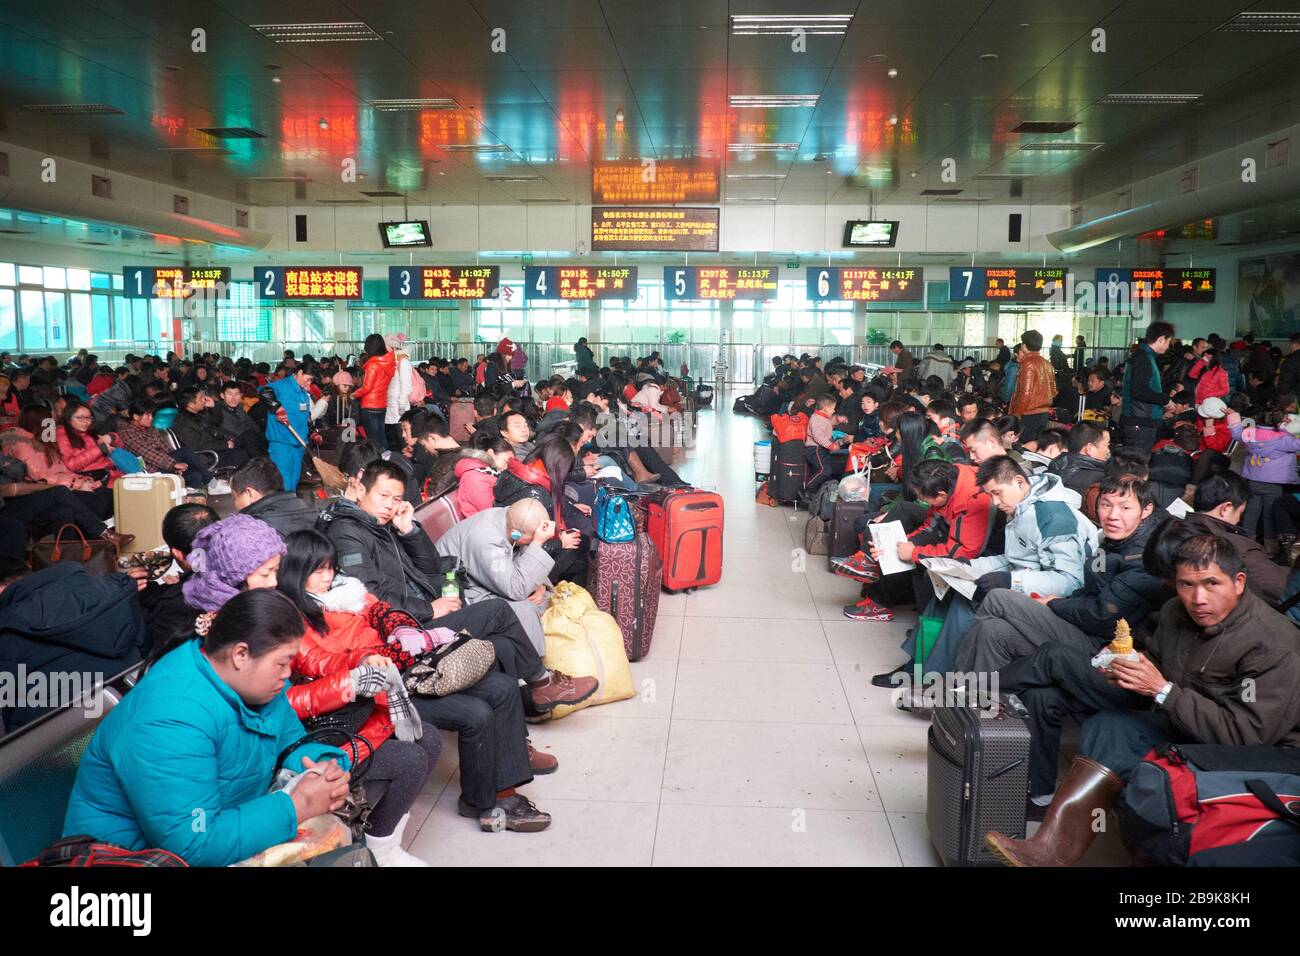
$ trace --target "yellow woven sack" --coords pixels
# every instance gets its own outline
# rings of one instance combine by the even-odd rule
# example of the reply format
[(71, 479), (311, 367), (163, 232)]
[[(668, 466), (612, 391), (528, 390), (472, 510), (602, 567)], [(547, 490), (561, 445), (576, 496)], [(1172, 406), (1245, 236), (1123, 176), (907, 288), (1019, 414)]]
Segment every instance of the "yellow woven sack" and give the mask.
[(560, 582), (555, 589), (549, 606), (542, 616), (546, 645), (544, 665), (572, 676), (595, 676), (599, 682), (599, 688), (590, 698), (578, 705), (559, 705), (550, 712), (553, 720), (585, 707), (629, 698), (636, 694), (620, 628), (612, 616), (599, 610), (590, 594), (583, 588), (570, 582)]

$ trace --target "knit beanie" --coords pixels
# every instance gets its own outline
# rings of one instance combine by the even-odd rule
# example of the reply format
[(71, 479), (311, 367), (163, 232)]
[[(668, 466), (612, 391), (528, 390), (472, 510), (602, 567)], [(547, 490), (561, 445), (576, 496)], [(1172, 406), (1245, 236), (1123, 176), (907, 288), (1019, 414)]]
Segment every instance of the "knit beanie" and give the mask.
[(201, 530), (195, 538), (186, 560), (196, 573), (183, 584), (183, 592), (188, 605), (202, 611), (217, 611), (238, 594), (248, 576), (269, 559), (286, 551), (284, 540), (274, 528), (257, 518), (240, 514), (234, 514)]

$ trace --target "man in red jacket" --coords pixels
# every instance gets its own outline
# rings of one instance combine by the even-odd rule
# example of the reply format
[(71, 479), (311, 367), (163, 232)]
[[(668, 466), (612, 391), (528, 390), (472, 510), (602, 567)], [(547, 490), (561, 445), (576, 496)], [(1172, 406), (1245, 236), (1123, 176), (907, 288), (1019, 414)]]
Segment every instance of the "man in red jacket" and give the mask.
[[(976, 558), (984, 549), (988, 538), (991, 516), (989, 496), (976, 484), (976, 470), (974, 466), (933, 459), (918, 464), (907, 481), (918, 502), (929, 509), (924, 521), (897, 545), (897, 556), (901, 561), (916, 562), (926, 557)], [(865, 596), (859, 602), (844, 608), (844, 616), (852, 620), (889, 621), (893, 619), (892, 610)], [(869, 550), (871, 557), (859, 579), (869, 584), (880, 579), (879, 552), (873, 545)]]

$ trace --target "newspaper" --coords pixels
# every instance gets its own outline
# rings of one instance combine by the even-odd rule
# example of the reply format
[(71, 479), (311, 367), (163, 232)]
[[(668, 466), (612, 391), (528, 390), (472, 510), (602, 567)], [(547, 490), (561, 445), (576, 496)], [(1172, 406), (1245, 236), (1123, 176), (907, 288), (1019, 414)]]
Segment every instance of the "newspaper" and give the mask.
[(1179, 519), (1183, 518), (1192, 512), (1192, 508), (1181, 498), (1175, 498), (1166, 508), (1168, 513)]
[(921, 563), (927, 570), (937, 598), (943, 600), (950, 588), (956, 591), (968, 600), (972, 600), (976, 590), (976, 576), (968, 564), (949, 558), (922, 558)]
[(897, 546), (900, 541), (906, 540), (906, 533), (900, 520), (879, 523), (869, 523), (867, 527), (873, 543), (878, 550), (881, 573), (887, 575), (908, 571), (915, 567), (915, 563), (902, 561), (898, 556)]

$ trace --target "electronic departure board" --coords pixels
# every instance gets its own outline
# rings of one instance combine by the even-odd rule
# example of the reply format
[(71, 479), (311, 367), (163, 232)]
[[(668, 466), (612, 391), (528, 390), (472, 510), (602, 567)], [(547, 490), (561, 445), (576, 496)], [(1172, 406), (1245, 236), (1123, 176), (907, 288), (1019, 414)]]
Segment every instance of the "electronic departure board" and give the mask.
[(705, 266), (699, 267), (673, 266), (664, 268), (664, 294), (666, 300), (711, 300), (715, 299), (768, 300), (777, 298), (779, 269), (775, 267), (726, 267)]
[(706, 207), (593, 207), (591, 251), (669, 251), (674, 252), (719, 251), (719, 209)]
[(264, 299), (291, 300), (360, 299), (362, 294), (362, 268), (347, 266), (305, 266), (299, 267), (261, 266), (254, 270), (254, 285), (256, 297)]
[(807, 299), (817, 301), (922, 302), (924, 297), (923, 269), (919, 267), (808, 267), (806, 275)]
[(1069, 270), (1065, 268), (979, 267), (950, 267), (949, 301), (1002, 300), (1021, 302), (1041, 302), (1055, 295), (1064, 298)]
[(395, 300), (476, 300), (497, 297), (500, 282), (500, 270), (498, 266), (398, 266), (389, 268), (389, 298)]
[(633, 160), (594, 163), (592, 169), (592, 204), (639, 204), (710, 203), (719, 201), (719, 163), (711, 160)]
[(231, 275), (231, 269), (222, 267), (191, 268), (187, 267), (123, 267), (124, 296), (128, 298), (187, 299), (199, 294), (227, 298)]
[(1117, 269), (1099, 269), (1096, 273), (1098, 305), (1125, 300), (1125, 291), (1123, 287), (1127, 284), (1127, 302), (1148, 300), (1175, 303), (1215, 303), (1216, 270), (1212, 268), (1171, 268)]
[(530, 266), (525, 268), (525, 281), (524, 292), (526, 300), (635, 300), (638, 296), (637, 281), (638, 267), (550, 266)]

